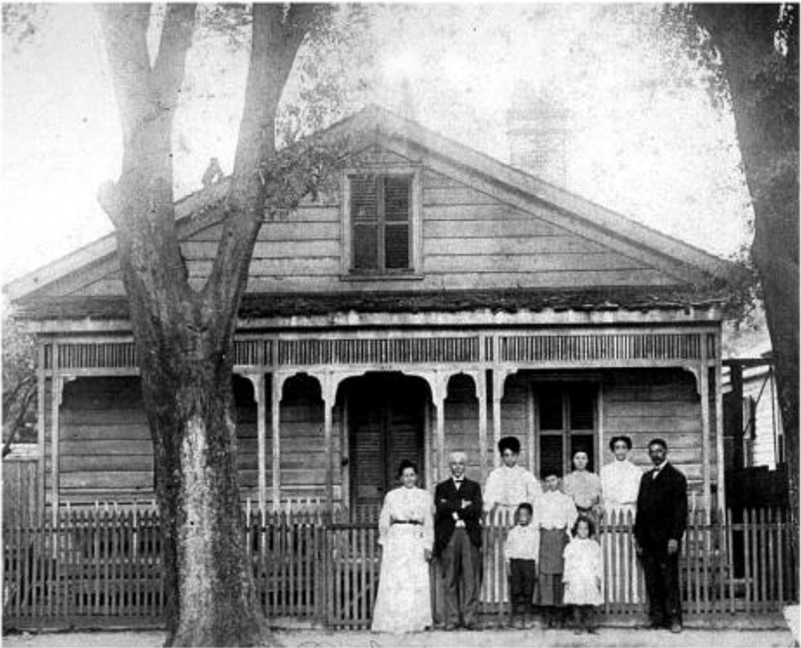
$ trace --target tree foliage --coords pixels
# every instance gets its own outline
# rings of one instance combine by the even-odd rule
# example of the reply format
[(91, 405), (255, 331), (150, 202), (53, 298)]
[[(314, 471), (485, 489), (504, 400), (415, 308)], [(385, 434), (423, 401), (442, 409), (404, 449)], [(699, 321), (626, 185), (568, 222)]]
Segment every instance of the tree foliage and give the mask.
[(26, 424), (33, 415), (36, 407), (37, 389), (35, 346), (35, 339), (33, 335), (24, 331), (12, 314), (6, 313), (3, 320), (2, 331), (3, 439), (3, 458), (9, 454), (13, 443), (24, 441), (30, 442), (36, 440), (25, 434)]
[(794, 544), (798, 547), (799, 459), (798, 445), (799, 275), (799, 101), (798, 4), (697, 4), (668, 10), (667, 19), (682, 28), (691, 52), (695, 52), (701, 65), (712, 71), (709, 93), (733, 112), (745, 176), (754, 209), (754, 237), (751, 256), (760, 281), (773, 352), (787, 456), (791, 510), (794, 517)]

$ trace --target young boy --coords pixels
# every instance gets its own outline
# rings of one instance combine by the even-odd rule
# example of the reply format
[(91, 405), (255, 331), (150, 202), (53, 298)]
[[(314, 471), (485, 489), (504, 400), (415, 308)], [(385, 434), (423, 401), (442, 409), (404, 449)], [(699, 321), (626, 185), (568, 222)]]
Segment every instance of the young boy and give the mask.
[(530, 626), (534, 589), (537, 575), (536, 562), (538, 557), (540, 540), (538, 527), (532, 523), (532, 505), (524, 501), (517, 507), (515, 515), (515, 525), (509, 532), (504, 547), (506, 570), (508, 576), (511, 608), (511, 627), (522, 629)]
[(562, 623), (563, 587), (562, 581), (564, 566), (564, 550), (570, 537), (570, 532), (578, 516), (573, 500), (559, 490), (560, 474), (555, 468), (544, 472), (545, 484), (544, 494), (537, 500), (534, 510), (534, 518), (539, 526), (540, 537), (539, 566), (539, 604), (543, 607), (547, 628), (561, 627)]

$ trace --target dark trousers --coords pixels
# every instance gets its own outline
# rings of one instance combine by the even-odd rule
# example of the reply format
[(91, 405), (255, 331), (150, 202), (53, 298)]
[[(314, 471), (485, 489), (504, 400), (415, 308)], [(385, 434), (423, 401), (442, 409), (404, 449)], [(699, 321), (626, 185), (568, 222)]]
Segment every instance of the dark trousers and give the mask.
[(477, 619), (477, 615), (480, 575), (480, 549), (472, 544), (464, 528), (456, 528), (447, 545), (442, 552), (442, 561), (445, 605), (444, 616), (445, 623), (459, 625), (461, 615), (463, 625), (474, 625)]
[(574, 629), (594, 630), (594, 606), (588, 605), (573, 605), (573, 615)]
[(679, 589), (678, 552), (672, 555), (666, 553), (644, 550), (642, 556), (642, 562), (649, 605), (649, 617), (652, 624), (663, 625), (674, 622), (682, 623), (682, 615), (680, 593)]
[(531, 613), (533, 602), (533, 594), (536, 581), (537, 571), (536, 560), (510, 559), (510, 592), (511, 610), (512, 616), (520, 616)]

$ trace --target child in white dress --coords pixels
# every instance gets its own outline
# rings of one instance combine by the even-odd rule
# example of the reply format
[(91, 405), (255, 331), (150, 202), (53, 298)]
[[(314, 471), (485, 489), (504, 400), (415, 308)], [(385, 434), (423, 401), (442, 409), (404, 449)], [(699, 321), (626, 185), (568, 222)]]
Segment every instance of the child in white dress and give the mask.
[(563, 574), (564, 592), (564, 605), (573, 605), (574, 630), (576, 634), (586, 631), (593, 634), (596, 632), (593, 623), (593, 607), (603, 605), (602, 586), (602, 556), (600, 544), (590, 536), (594, 534), (593, 522), (589, 517), (579, 516), (573, 528), (573, 538), (564, 550), (564, 570)]

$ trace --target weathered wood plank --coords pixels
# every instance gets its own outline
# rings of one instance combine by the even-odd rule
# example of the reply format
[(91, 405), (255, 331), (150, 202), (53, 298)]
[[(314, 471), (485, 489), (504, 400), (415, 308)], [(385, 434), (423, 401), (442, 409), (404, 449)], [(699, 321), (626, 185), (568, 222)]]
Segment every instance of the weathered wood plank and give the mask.
[(65, 441), (114, 439), (127, 440), (150, 440), (151, 436), (149, 428), (144, 423), (136, 424), (117, 424), (104, 425), (88, 425), (72, 424), (64, 425), (60, 431), (61, 439)]
[(481, 204), (490, 205), (494, 205), (501, 204), (498, 200), (488, 194), (476, 190), (463, 185), (458, 187), (448, 186), (434, 186), (424, 187), (423, 192), (423, 202), (424, 208), (433, 205), (477, 205)]
[(493, 255), (469, 256), (445, 256), (433, 255), (425, 257), (424, 272), (441, 274), (459, 272), (510, 273), (514, 272), (529, 273), (548, 271), (558, 271), (566, 273), (573, 271), (595, 271), (645, 269), (641, 263), (618, 254), (608, 253), (582, 253), (545, 254), (522, 256)]
[(70, 455), (77, 456), (119, 455), (123, 456), (136, 455), (144, 455), (152, 452), (152, 443), (148, 440), (118, 440), (112, 439), (110, 440), (70, 441), (63, 441), (61, 445), (62, 457)]
[(62, 476), (68, 473), (79, 472), (106, 472), (118, 474), (128, 472), (139, 472), (153, 470), (154, 458), (152, 453), (146, 454), (104, 455), (99, 456), (85, 455), (70, 456), (64, 452), (60, 458), (60, 466)]
[[(341, 245), (339, 240), (330, 240), (294, 241), (272, 241), (260, 240), (254, 245), (253, 259), (290, 259), (302, 257), (328, 257), (341, 255)], [(191, 241), (180, 244), (185, 257), (189, 259), (213, 259), (216, 253), (217, 241)]]
[(590, 253), (598, 253), (606, 251), (604, 247), (573, 235), (544, 235), (526, 238), (500, 236), (488, 239), (478, 238), (465, 239), (458, 236), (425, 239), (423, 243), (424, 255), (461, 255), (466, 256), (501, 255), (555, 254), (564, 252), (573, 253), (585, 252)]
[(512, 219), (508, 218), (486, 218), (471, 220), (423, 220), (423, 233), (425, 238), (476, 238), (489, 239), (499, 237), (531, 237), (564, 235), (566, 231), (535, 218)]
[(96, 489), (152, 489), (153, 483), (153, 471), (138, 471), (106, 473), (102, 472), (87, 472), (73, 472), (62, 475), (61, 480), (62, 490), (79, 488)]

